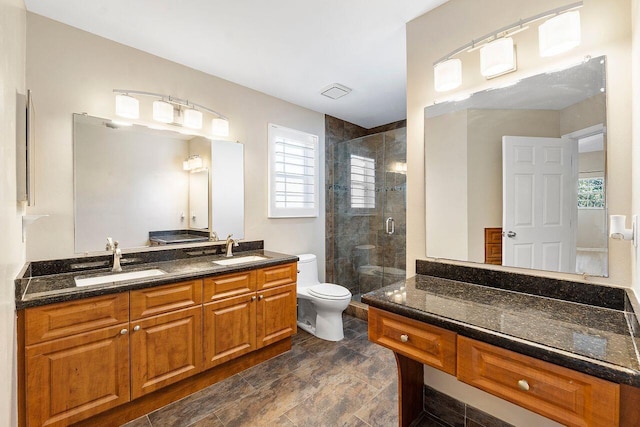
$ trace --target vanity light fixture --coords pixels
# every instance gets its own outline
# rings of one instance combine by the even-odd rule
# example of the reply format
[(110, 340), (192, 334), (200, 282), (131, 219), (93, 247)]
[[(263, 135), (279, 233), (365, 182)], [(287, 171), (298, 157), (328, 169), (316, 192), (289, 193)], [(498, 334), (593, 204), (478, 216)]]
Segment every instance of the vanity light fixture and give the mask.
[(117, 115), (124, 118), (133, 119), (139, 119), (139, 102), (135, 97), (130, 96), (126, 93), (123, 93), (116, 95), (116, 105), (115, 109)]
[(512, 37), (503, 37), (495, 40), (483, 46), (480, 50), (480, 61), (481, 73), (484, 77), (491, 78), (516, 70), (515, 55), (515, 50)]
[(498, 29), (473, 40), (449, 53), (433, 63), (434, 69), (434, 87), (436, 91), (441, 92), (455, 89), (461, 85), (461, 60), (454, 57), (465, 52), (470, 52), (480, 49), (482, 75), (488, 78), (495, 77), (516, 70), (516, 57), (512, 36), (529, 28), (528, 24), (545, 19), (549, 19), (539, 26), (540, 55), (545, 56), (555, 55), (566, 51), (580, 44), (580, 18), (578, 8), (583, 7), (583, 1), (579, 1), (538, 14)]
[(197, 110), (193, 109), (184, 109), (183, 126), (193, 129), (202, 129), (203, 116), (201, 112)]
[(213, 118), (211, 124), (212, 134), (218, 136), (229, 136), (229, 120), (222, 118)]
[(211, 119), (211, 134), (219, 136), (229, 136), (229, 123), (228, 118), (214, 110), (199, 104), (167, 95), (141, 91), (131, 90), (114, 89), (116, 96), (116, 115), (130, 119), (139, 119), (139, 100), (131, 95), (157, 98), (153, 103), (153, 120), (159, 122), (191, 129), (202, 129), (204, 121), (204, 113), (215, 116)]
[(202, 158), (198, 155), (193, 155), (186, 159), (183, 163), (183, 170), (188, 171), (195, 172), (203, 169), (203, 163)]
[(567, 51), (579, 45), (581, 41), (581, 34), (580, 15), (578, 10), (573, 10), (556, 16), (548, 20), (539, 26), (539, 50), (540, 56), (545, 57), (553, 56)]
[(161, 100), (153, 102), (153, 120), (163, 123), (170, 123), (174, 121), (174, 107), (169, 103)]
[(439, 92), (445, 92), (459, 87), (462, 83), (462, 63), (460, 59), (455, 58), (451, 59), (448, 59), (439, 63), (434, 66), (434, 80), (435, 90)]

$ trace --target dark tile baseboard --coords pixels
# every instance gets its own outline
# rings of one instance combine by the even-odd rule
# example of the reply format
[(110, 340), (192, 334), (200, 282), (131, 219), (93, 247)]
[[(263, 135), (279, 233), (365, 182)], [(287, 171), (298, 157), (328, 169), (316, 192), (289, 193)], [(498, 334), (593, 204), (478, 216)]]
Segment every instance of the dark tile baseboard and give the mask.
[(424, 388), (424, 413), (421, 418), (414, 423), (415, 427), (437, 426), (438, 427), (512, 427), (514, 426), (478, 409), (425, 385)]

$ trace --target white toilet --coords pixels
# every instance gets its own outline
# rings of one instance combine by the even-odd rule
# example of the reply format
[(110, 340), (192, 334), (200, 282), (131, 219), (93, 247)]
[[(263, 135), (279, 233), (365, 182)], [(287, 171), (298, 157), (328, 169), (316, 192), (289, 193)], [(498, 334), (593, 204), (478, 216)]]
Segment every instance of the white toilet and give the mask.
[(352, 296), (349, 290), (342, 286), (326, 283), (319, 283), (318, 276), (317, 257), (312, 254), (299, 254), (297, 281), (297, 323), (300, 328), (322, 339), (330, 341), (339, 341), (344, 338), (342, 318), (342, 313), (349, 304)]

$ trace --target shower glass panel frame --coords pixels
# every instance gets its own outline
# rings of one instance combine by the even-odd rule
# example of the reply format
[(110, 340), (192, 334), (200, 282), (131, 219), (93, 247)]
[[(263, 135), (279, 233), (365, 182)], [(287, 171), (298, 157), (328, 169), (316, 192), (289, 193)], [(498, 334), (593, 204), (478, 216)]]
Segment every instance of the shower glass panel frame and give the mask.
[(405, 279), (406, 275), (406, 128), (401, 128), (333, 144), (329, 157), (331, 171), (327, 185), (328, 221), (327, 245), (332, 245), (327, 252), (328, 279), (349, 289), (353, 295), (353, 299), (359, 301), (362, 294)]

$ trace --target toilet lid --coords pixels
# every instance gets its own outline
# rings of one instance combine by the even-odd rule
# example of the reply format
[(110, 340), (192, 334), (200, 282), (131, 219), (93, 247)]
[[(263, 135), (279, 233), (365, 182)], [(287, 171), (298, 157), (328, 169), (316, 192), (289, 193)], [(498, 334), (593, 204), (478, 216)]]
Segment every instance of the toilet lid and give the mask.
[(323, 283), (324, 284), (315, 285), (309, 288), (308, 289), (308, 293), (312, 295), (320, 298), (329, 299), (340, 299), (344, 298), (351, 297), (349, 290), (341, 286), (333, 284)]

